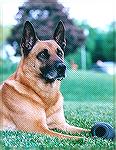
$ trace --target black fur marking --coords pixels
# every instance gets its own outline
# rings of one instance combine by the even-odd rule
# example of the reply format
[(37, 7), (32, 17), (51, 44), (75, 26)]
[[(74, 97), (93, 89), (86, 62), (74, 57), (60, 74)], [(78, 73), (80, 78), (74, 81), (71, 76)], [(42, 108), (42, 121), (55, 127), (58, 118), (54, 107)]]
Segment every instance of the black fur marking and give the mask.
[(61, 59), (63, 57), (63, 53), (58, 47), (57, 49), (57, 54)]
[(62, 49), (63, 50), (64, 50), (66, 45), (66, 41), (64, 37), (65, 28), (63, 22), (61, 21), (60, 20), (55, 30), (53, 37), (54, 39), (57, 43)]
[(50, 56), (50, 54), (49, 54), (47, 49), (45, 49), (39, 53), (38, 54), (37, 56), (36, 56), (38, 60), (42, 61), (49, 60)]
[(35, 44), (37, 40), (37, 39), (34, 29), (32, 25), (29, 21), (26, 21), (24, 25), (23, 34), (22, 40), (21, 41), (21, 45), (23, 52), (24, 57), (26, 57), (29, 53)]

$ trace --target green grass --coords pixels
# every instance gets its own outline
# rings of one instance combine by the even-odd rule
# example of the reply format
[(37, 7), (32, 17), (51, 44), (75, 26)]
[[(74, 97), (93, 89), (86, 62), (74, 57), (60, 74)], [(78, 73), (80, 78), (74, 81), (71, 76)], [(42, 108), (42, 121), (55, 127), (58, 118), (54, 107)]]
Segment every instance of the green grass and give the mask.
[(106, 74), (100, 73), (95, 73), (90, 71), (86, 72), (82, 71), (72, 72), (73, 71), (68, 71), (67, 76), (62, 82), (62, 86), (61, 87), (63, 94), (65, 98), (65, 100), (78, 101), (91, 101), (108, 102), (113, 102), (114, 94), (114, 77)]
[[(113, 105), (114, 93), (114, 77), (106, 74), (95, 73), (90, 71), (80, 71), (76, 72), (72, 71), (68, 71), (67, 76), (67, 78), (62, 81), (61, 90), (64, 96), (65, 101), (64, 106), (66, 121), (71, 124), (77, 126), (89, 129), (94, 125), (94, 123), (98, 121), (110, 123), (113, 127), (115, 126), (114, 119), (113, 121), (114, 115), (114, 109)], [(91, 137), (91, 134), (86, 133), (82, 133), (82, 136), (84, 136), (83, 140), (76, 141), (74, 140), (60, 140), (60, 139), (47, 136), (39, 134), (29, 133), (18, 131), (13, 132), (9, 131), (2, 131), (1, 133), (2, 141), (1, 139), (0, 149), (3, 150), (11, 149), (16, 150), (45, 150), (43, 149), (50, 150), (54, 149), (69, 150), (114, 150), (116, 146), (116, 144), (114, 141), (97, 138), (95, 139)], [(13, 70), (12, 71), (12, 66), (9, 72), (4, 72), (4, 74), (2, 78), (0, 78), (1, 82), (2, 81), (14, 71), (16, 66), (15, 66)], [(7, 66), (6, 69), (7, 71)], [(60, 132), (62, 131), (57, 131)]]
[[(39, 150), (44, 149), (50, 150), (54, 149), (71, 150), (97, 150), (114, 150), (115, 143), (114, 141), (104, 140), (99, 138), (93, 139), (90, 134), (86, 133), (87, 134), (80, 134), (84, 136), (84, 137), (88, 137), (88, 139), (84, 138), (83, 139), (78, 141), (72, 140), (60, 140), (60, 139), (47, 136), (39, 134), (29, 133), (16, 131), (14, 132), (8, 131), (6, 132), (2, 132), (2, 140), (3, 150), (5, 146), (6, 147), (8, 148), (13, 147), (10, 149), (23, 149), (21, 150), (28, 149), (35, 149)], [(93, 126), (95, 122), (100, 121), (104, 121), (114, 125), (113, 118), (113, 106), (108, 104), (94, 104), (90, 102), (91, 103), (72, 102), (66, 102), (64, 107), (65, 109), (65, 114), (67, 122), (73, 125), (78, 126), (89, 129)]]

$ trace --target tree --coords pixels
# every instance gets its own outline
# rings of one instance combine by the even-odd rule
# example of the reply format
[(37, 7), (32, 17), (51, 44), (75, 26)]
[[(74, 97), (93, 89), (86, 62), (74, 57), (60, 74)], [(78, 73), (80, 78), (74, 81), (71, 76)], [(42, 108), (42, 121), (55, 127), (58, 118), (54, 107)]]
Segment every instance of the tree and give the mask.
[(100, 60), (105, 61), (116, 61), (116, 30), (115, 25), (116, 27), (116, 22), (112, 22), (108, 27), (110, 27), (107, 29), (109, 30), (104, 32), (102, 31), (97, 33), (95, 43), (96, 43), (95, 48), (95, 52), (93, 57), (95, 61), (95, 62), (100, 59)]
[(116, 63), (116, 22), (112, 22), (109, 27), (109, 32), (108, 30), (107, 34), (104, 35), (103, 50), (103, 54), (107, 62), (108, 61), (115, 61)]
[(79, 26), (84, 30), (90, 31), (89, 32), (89, 33), (87, 37), (86, 36), (85, 46), (86, 44), (86, 49), (87, 53), (90, 53), (88, 54), (92, 56), (88, 58), (90, 58), (93, 59), (89, 62), (93, 63), (95, 63), (99, 60), (106, 61), (115, 61), (116, 63), (116, 22), (114, 21), (110, 23), (107, 27), (108, 27), (107, 29), (109, 30), (105, 31), (104, 31), (98, 28), (93, 28), (85, 22), (83, 22), (79, 25), (78, 21), (76, 20), (74, 20), (75, 24)]
[(36, 30), (38, 37), (40, 40), (51, 39), (56, 26), (59, 21), (61, 20), (64, 22), (66, 29), (66, 35), (65, 33), (66, 38), (67, 46), (66, 45), (65, 55), (69, 55), (68, 54), (76, 51), (78, 47), (82, 45), (85, 39), (85, 37), (82, 29), (81, 29), (75, 25), (74, 26), (73, 20), (69, 18), (67, 9), (63, 7), (64, 6), (56, 1), (58, 0), (28, 0), (28, 1), (24, 3), (22, 7), (19, 7), (19, 11), (16, 15), (17, 25), (12, 28), (11, 34), (7, 40), (16, 50), (16, 54), (20, 54), (20, 43), (22, 34), (23, 26), (24, 22), (27, 20), (31, 22)]

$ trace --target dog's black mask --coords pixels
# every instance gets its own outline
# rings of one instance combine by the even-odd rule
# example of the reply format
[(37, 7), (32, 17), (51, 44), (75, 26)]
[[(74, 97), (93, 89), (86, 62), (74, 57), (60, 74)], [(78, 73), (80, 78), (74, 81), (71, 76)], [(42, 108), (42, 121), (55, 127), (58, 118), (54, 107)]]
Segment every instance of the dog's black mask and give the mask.
[(62, 80), (65, 76), (66, 67), (64, 63), (61, 61), (54, 61), (51, 66), (51, 64), (48, 64), (44, 67), (40, 68), (41, 72), (41, 76), (47, 83), (51, 83), (55, 81), (56, 80)]

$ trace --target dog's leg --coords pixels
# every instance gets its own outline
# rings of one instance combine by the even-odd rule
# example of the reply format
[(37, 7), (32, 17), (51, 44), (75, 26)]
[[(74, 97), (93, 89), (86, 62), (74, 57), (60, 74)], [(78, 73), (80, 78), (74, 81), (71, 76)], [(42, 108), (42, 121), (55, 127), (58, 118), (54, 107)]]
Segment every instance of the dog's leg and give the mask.
[(48, 127), (51, 129), (57, 129), (72, 133), (77, 133), (86, 132), (90, 132), (90, 130), (85, 129), (77, 127), (70, 125), (67, 123), (66, 123), (63, 111), (63, 109), (60, 109), (57, 113), (56, 112), (54, 116), (54, 114), (49, 117), (48, 120), (49, 124), (48, 122)]
[[(23, 131), (30, 132), (39, 133), (45, 135), (45, 134), (49, 136), (61, 138), (66, 139), (74, 139), (76, 140), (83, 139), (83, 137), (73, 136), (63, 134), (55, 132), (49, 129), (47, 124), (46, 123), (46, 115), (45, 117), (44, 112), (40, 111), (39, 113), (39, 117), (38, 114), (35, 114), (35, 117), (34, 114), (32, 119), (32, 117), (29, 118), (29, 116), (28, 117), (24, 115), (19, 115), (15, 117), (17, 118), (13, 118), (15, 123), (17, 124), (17, 130), (21, 130)], [(30, 117), (31, 116), (32, 116), (31, 114)], [(18, 125), (17, 123), (18, 121)]]
[(44, 120), (44, 123), (43, 120), (41, 121), (34, 121), (32, 125), (31, 126), (31, 122), (30, 120), (30, 124), (27, 125), (27, 124), (22, 127), (21, 130), (31, 132), (37, 133), (50, 136), (55, 137), (57, 137), (63, 139), (73, 139), (77, 140), (85, 138), (83, 137), (77, 136), (73, 136), (60, 133), (58, 133), (54, 131), (50, 130)]
[(52, 124), (49, 125), (49, 128), (52, 129), (57, 129), (61, 130), (72, 133), (78, 133), (85, 132), (89, 132), (92, 130), (85, 129), (78, 127), (70, 125), (65, 122), (66, 123), (58, 123), (58, 121), (56, 125), (56, 123)]
[(83, 137), (76, 136), (72, 136), (60, 133), (55, 132), (48, 129), (42, 129), (44, 130), (40, 132), (39, 130), (39, 134), (40, 133), (48, 135), (54, 137), (56, 137), (64, 139), (75, 139), (76, 140), (83, 139)]
[(56, 128), (60, 130), (61, 130), (72, 133), (77, 133), (86, 132), (90, 132), (91, 130), (84, 129), (79, 127), (73, 126), (66, 123), (58, 125), (57, 126)]
[(40, 134), (44, 134), (54, 137), (56, 137), (64, 139), (74, 139), (77, 140), (82, 139), (85, 137), (73, 136), (60, 133), (58, 133), (54, 131), (49, 130), (47, 126), (42, 126), (42, 123), (40, 127), (40, 123), (39, 122), (39, 126), (38, 130), (37, 127), (35, 132), (42, 133)]

